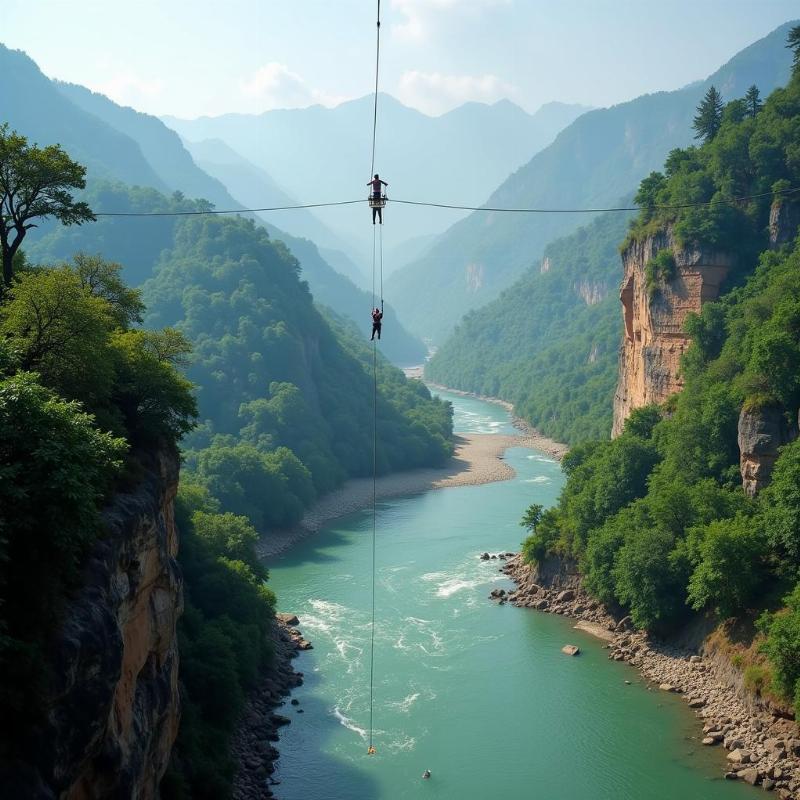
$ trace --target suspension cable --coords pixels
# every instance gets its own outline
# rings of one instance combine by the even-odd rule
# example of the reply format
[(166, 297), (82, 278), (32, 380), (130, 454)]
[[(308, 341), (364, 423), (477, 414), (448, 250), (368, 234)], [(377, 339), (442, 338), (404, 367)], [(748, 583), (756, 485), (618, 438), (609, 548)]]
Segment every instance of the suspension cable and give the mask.
[[(480, 212), (504, 213), (557, 214), (594, 214), (614, 212), (662, 211), (727, 205), (737, 205), (747, 201), (761, 199), (768, 196), (783, 197), (800, 193), (800, 186), (784, 190), (770, 191), (741, 196), (678, 204), (660, 204), (602, 207), (567, 208), (474, 206), (414, 200), (392, 199), (392, 203), (412, 206)], [(114, 212), (102, 211), (94, 212), (94, 217), (173, 217), (252, 213), (307, 209), (360, 204), (364, 200), (351, 200), (255, 208), (244, 208), (219, 210), (215, 209), (186, 211), (142, 212)]]

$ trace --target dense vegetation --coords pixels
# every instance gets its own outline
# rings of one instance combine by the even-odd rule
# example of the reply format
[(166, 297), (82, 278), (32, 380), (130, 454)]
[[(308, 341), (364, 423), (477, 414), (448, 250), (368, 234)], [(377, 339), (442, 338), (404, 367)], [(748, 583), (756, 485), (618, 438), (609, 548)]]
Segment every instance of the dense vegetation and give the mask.
[(426, 377), (447, 386), (498, 397), (513, 403), (516, 412), (549, 437), (572, 444), (609, 435), (611, 424), (611, 401), (615, 384), (620, 315), (616, 287), (619, 281), (619, 240), (625, 236), (629, 215), (607, 213), (570, 235), (548, 245), (541, 267), (530, 271), (493, 302), (466, 315), (454, 333), (426, 366)]
[[(298, 279), (299, 265), (282, 243), (274, 241), (251, 221), (218, 217), (183, 220), (176, 230), (174, 248), (163, 255), (154, 278), (145, 287), (150, 325), (175, 324), (194, 344), (195, 356), (187, 374), (198, 385), (201, 423), (186, 443), (187, 469), (217, 497), (225, 511), (247, 515), (259, 529), (294, 524), (316, 496), (337, 486), (345, 477), (368, 474), (372, 467), (372, 387), (370, 370), (356, 332), (337, 338), (313, 304), (307, 286)], [(379, 472), (439, 463), (450, 455), (450, 406), (432, 398), (419, 382), (407, 382), (398, 370), (381, 361), (378, 401)]]
[(73, 262), (48, 269), (30, 266), (18, 257), (15, 278), (0, 305), (0, 588), (0, 716), (20, 734), (15, 744), (24, 747), (26, 736), (39, 719), (48, 679), (46, 645), (70, 592), (77, 584), (83, 559), (100, 531), (99, 509), (111, 490), (135, 473), (136, 451), (178, 439), (191, 425), (196, 407), (188, 383), (174, 368), (186, 352), (186, 342), (175, 330), (145, 331), (133, 328), (143, 310), (138, 292), (129, 289), (119, 280), (120, 266), (95, 257), (77, 256)]
[[(775, 91), (755, 115), (740, 113), (744, 104), (735, 99), (724, 108), (720, 125), (702, 147), (671, 152), (665, 172), (644, 180), (638, 197), (647, 205), (671, 205), (775, 191), (776, 196), (681, 210), (645, 209), (632, 227), (633, 237), (670, 223), (683, 243), (712, 245), (740, 254), (732, 289), (687, 322), (693, 341), (683, 360), (684, 390), (661, 407), (635, 410), (615, 441), (586, 443), (573, 449), (563, 463), (568, 479), (556, 508), (526, 518), (533, 532), (523, 545), (528, 559), (539, 560), (553, 553), (579, 561), (589, 589), (604, 602), (627, 609), (638, 627), (666, 631), (696, 612), (753, 619), (764, 608), (778, 611), (761, 615), (755, 650), (760, 688), (789, 702), (800, 701), (800, 588), (800, 547), (797, 540), (800, 515), (800, 441), (782, 448), (769, 486), (752, 500), (741, 489), (736, 427), (740, 412), (779, 411), (787, 431), (795, 432), (800, 396), (800, 241), (774, 251), (767, 250), (767, 225), (771, 201), (785, 204), (791, 200), (779, 193), (787, 186), (800, 186), (800, 161), (797, 150), (800, 128), (800, 70), (796, 67), (788, 87)], [(780, 598), (787, 593), (786, 608), (780, 609)]]
[(221, 798), (229, 796), (236, 766), (229, 753), (229, 739), (244, 704), (247, 692), (253, 688), (272, 655), (270, 629), (276, 600), (265, 584), (267, 576), (253, 550), (259, 536), (246, 517), (219, 512), (219, 503), (201, 486), (182, 482), (176, 505), (176, 522), (181, 532), (181, 562), (185, 583), (185, 609), (179, 628), (179, 648), (181, 656), (182, 720), (170, 767), (160, 787), (164, 798)]

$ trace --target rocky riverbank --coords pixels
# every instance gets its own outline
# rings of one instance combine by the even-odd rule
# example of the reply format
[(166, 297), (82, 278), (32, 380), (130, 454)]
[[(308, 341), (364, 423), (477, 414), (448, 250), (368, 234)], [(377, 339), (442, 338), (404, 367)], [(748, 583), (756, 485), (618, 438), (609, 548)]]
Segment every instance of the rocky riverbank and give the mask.
[[(278, 728), (291, 722), (290, 717), (275, 712), (276, 708), (285, 705), (287, 695), (303, 682), (303, 673), (295, 671), (291, 663), (299, 651), (311, 648), (311, 644), (303, 638), (299, 630), (295, 627), (298, 623), (297, 617), (289, 614), (278, 614), (271, 634), (274, 648), (274, 661), (268, 675), (251, 695), (239, 720), (232, 742), (231, 752), (237, 765), (237, 773), (234, 779), (233, 800), (263, 800), (274, 797), (270, 787), (273, 783), (271, 779), (279, 753), (271, 743), (278, 740)], [(297, 713), (303, 713), (301, 708), (292, 709)], [(298, 701), (292, 700), (293, 707)]]
[(517, 584), (517, 588), (502, 596), (494, 595), (493, 599), (536, 610), (565, 615), (580, 621), (577, 626), (606, 640), (610, 659), (626, 662), (637, 668), (653, 689), (682, 695), (703, 723), (697, 737), (704, 746), (721, 746), (728, 750), (726, 778), (760, 786), (783, 799), (800, 798), (800, 731), (794, 721), (784, 718), (779, 712), (760, 707), (752, 702), (752, 697), (740, 694), (718, 667), (717, 661), (701, 651), (691, 650), (650, 638), (645, 633), (634, 631), (628, 618), (616, 619), (596, 600), (588, 596), (581, 588), (574, 572), (560, 572), (554, 581), (552, 573), (543, 578), (517, 555), (507, 559), (502, 570)]

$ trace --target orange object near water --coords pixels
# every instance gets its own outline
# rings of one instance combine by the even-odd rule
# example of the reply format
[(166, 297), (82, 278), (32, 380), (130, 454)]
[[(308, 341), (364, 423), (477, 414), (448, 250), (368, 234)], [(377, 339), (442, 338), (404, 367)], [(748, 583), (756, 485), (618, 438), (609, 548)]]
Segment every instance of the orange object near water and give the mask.
[(372, 755), (376, 754), (376, 751), (374, 747), (370, 745), (368, 749), (368, 755)]

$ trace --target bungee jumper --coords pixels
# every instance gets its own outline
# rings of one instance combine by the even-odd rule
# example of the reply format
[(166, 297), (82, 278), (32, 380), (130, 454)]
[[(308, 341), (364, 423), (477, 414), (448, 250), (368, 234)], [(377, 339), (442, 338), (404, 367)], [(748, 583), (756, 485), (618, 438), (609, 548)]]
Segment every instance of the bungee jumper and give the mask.
[(375, 339), (376, 332), (378, 340), (381, 340), (382, 321), (383, 313), (382, 309), (375, 307), (372, 312), (372, 329), (371, 342)]
[(426, 769), (422, 774), (422, 778), (427, 780), (431, 778), (431, 773), (430, 769)]
[(388, 186), (387, 182), (382, 180), (376, 172), (373, 178), (366, 184), (372, 187), (372, 192), (369, 198), (369, 204), (372, 209), (372, 218), (373, 224), (375, 224), (376, 214), (381, 225), (382, 223), (382, 211), (386, 204), (386, 196), (382, 189), (383, 186)]

